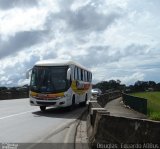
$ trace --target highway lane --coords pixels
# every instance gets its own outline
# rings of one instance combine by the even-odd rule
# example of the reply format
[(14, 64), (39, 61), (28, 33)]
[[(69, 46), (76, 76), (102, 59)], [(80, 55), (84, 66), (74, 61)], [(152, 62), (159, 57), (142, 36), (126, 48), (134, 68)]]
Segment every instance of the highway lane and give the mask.
[(47, 110), (48, 111), (44, 113), (39, 110), (39, 107), (30, 106), (29, 103), (29, 99), (16, 99), (12, 100), (4, 100), (0, 101), (0, 143), (6, 143), (4, 142), (13, 143), (68, 143), (68, 142), (72, 143), (74, 142), (74, 138), (76, 126), (77, 118), (82, 114), (85, 109), (86, 108), (78, 107), (72, 111), (60, 110), (56, 110), (52, 108)]

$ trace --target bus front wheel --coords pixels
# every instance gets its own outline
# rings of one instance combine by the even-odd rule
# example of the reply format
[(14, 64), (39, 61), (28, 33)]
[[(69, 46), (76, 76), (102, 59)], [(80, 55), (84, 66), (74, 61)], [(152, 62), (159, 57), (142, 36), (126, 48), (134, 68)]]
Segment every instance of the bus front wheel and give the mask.
[(43, 113), (46, 109), (46, 106), (40, 106), (40, 109)]

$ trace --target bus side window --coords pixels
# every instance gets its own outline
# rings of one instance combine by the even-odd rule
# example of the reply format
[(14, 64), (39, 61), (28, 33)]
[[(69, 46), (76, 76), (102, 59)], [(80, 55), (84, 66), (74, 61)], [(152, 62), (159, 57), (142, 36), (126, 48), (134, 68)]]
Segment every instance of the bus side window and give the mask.
[(83, 73), (82, 69), (80, 69), (81, 71), (81, 82), (83, 79)]
[(85, 70), (83, 70), (83, 81), (85, 81)]
[(87, 72), (87, 82), (89, 82), (89, 72)]
[(81, 80), (81, 73), (80, 68), (77, 68), (77, 77), (78, 75), (77, 80)]
[(86, 83), (86, 71), (84, 69), (84, 80)]
[(90, 73), (90, 83), (92, 79), (92, 73)]
[(87, 78), (87, 71), (85, 71), (85, 81), (87, 82), (88, 81)]
[(89, 82), (91, 82), (91, 73), (89, 73)]
[(85, 70), (83, 70), (83, 81), (85, 81)]
[(77, 80), (77, 67), (75, 65), (74, 72), (74, 80)]
[(85, 70), (81, 69), (81, 81), (84, 81), (84, 71)]

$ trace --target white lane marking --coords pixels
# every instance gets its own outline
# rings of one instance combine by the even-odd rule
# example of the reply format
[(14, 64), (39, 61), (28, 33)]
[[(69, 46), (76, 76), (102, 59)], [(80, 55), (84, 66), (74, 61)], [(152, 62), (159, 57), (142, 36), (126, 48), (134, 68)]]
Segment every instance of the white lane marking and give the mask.
[(12, 117), (22, 115), (28, 113), (36, 111), (34, 110), (30, 110), (32, 111), (28, 111), (20, 113), (9, 115), (4, 117), (0, 117), (0, 120)]

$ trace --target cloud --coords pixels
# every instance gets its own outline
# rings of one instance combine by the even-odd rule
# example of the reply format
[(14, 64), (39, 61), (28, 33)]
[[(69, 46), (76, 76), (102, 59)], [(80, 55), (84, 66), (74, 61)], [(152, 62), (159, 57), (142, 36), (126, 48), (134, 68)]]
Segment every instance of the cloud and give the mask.
[(32, 46), (40, 42), (45, 42), (46, 39), (45, 36), (49, 32), (45, 31), (37, 30), (39, 31), (25, 31), (16, 33), (15, 35), (10, 37), (8, 40), (4, 41), (1, 38), (0, 53), (0, 58), (4, 58), (4, 57), (12, 54), (21, 50), (23, 50)]
[(10, 10), (4, 11), (0, 11), (0, 33), (2, 37), (3, 38), (7, 39), (8, 38), (19, 32), (31, 31), (40, 30), (44, 30), (43, 25), (44, 22), (48, 12), (49, 11), (45, 8), (41, 7), (39, 8), (35, 7), (33, 8), (29, 8), (25, 9), (19, 8), (15, 8)]
[(82, 63), (84, 65), (88, 67), (96, 67), (100, 64), (103, 65), (105, 63), (110, 63), (114, 61), (118, 61), (120, 58), (117, 54), (120, 52), (117, 52), (113, 54), (110, 53), (111, 49), (111, 47), (107, 46), (95, 45), (97, 46), (93, 46), (89, 47), (87, 49), (86, 48), (87, 54), (82, 56), (82, 57), (77, 56), (76, 59), (77, 61)]
[(29, 7), (30, 7), (38, 5), (38, 1), (36, 0), (0, 0), (0, 9), (4, 10), (13, 8), (14, 7), (26, 7), (24, 8)]
[(49, 44), (43, 43), (39, 44), (41, 45), (34, 45), (34, 46), (29, 48), (29, 49), (18, 51), (20, 52), (16, 53), (16, 57), (11, 55), (2, 59), (0, 62), (1, 69), (0, 72), (0, 85), (13, 86), (20, 85), (24, 85), (24, 83), (28, 83), (29, 81), (30, 80), (26, 80), (26, 75), (25, 75), (27, 70), (33, 67), (34, 64), (38, 61), (44, 59), (53, 59), (57, 57), (56, 53), (50, 46), (54, 44), (50, 43), (47, 43)]
[[(107, 45), (96, 45), (97, 43), (96, 44), (95, 42), (95, 47), (92, 42), (92, 46), (85, 49), (87, 53), (82, 55), (84, 56), (80, 57), (77, 55), (75, 59), (88, 67), (96, 67), (100, 65), (106, 64), (110, 65), (113, 62), (117, 64), (117, 65), (113, 67), (121, 67), (123, 70), (124, 65), (120, 62), (123, 62), (123, 60), (129, 57), (130, 60), (131, 62), (131, 65), (130, 64), (130, 62), (126, 63), (124, 62), (128, 67), (129, 66), (133, 65), (135, 64), (136, 66), (139, 65), (134, 63), (136, 62), (132, 61), (132, 57), (139, 57), (139, 56), (147, 54), (148, 52), (149, 47), (146, 45), (140, 45), (132, 44), (127, 46), (123, 48), (120, 48), (116, 49), (111, 46)], [(112, 68), (112, 65), (111, 66)]]
[[(80, 9), (72, 10), (70, 7), (72, 6), (68, 4), (66, 6), (64, 3), (60, 3), (60, 9), (61, 11), (57, 13), (51, 13), (46, 20), (46, 26), (48, 27), (54, 25), (55, 22), (63, 20), (67, 26), (67, 30), (70, 31), (85, 31), (85, 33), (87, 32), (96, 31), (96, 32), (105, 30), (108, 26), (112, 24), (114, 21), (120, 17), (121, 17), (122, 12), (119, 10), (113, 11), (115, 10), (113, 10), (107, 14), (102, 14), (104, 13), (97, 12), (96, 7), (92, 6), (92, 3), (89, 3), (84, 6), (79, 8)], [(72, 1), (69, 2), (72, 4)]]
[(71, 0), (67, 1), (61, 0), (48, 0), (30, 1), (14, 0), (7, 4), (8, 0), (4, 1), (0, 1), (0, 30), (0, 56), (1, 60), (0, 63), (1, 67), (0, 74), (0, 84), (5, 84), (9, 86), (26, 83), (25, 76), (26, 70), (33, 66), (36, 61), (46, 59), (58, 59), (58, 58), (75, 60), (92, 70), (93, 74), (93, 82), (114, 79), (120, 79), (122, 83), (131, 84), (138, 80), (153, 80), (160, 82), (158, 75), (160, 70), (159, 67), (160, 63), (159, 59), (160, 55), (160, 29), (158, 25), (160, 22), (158, 0), (152, 1), (146, 3), (146, 0), (133, 0), (106, 0), (108, 1), (100, 0), (79, 0), (75, 1)]
[(125, 75), (122, 77), (118, 76), (120, 77), (111, 77), (111, 79), (118, 80), (116, 79), (120, 79), (122, 83), (128, 84), (132, 84), (137, 81), (139, 80), (143, 81), (145, 76), (145, 74), (140, 72), (136, 72), (130, 75)]
[(74, 30), (77, 31), (88, 31), (86, 30), (93, 31), (102, 31), (104, 30), (118, 18), (120, 17), (120, 14), (115, 12), (112, 12), (107, 15), (100, 14), (96, 12), (95, 8), (89, 5), (86, 6), (80, 9), (75, 12), (67, 11), (65, 13), (64, 11), (62, 16), (60, 15), (56, 16), (63, 19), (64, 19), (68, 25), (69, 26)]

